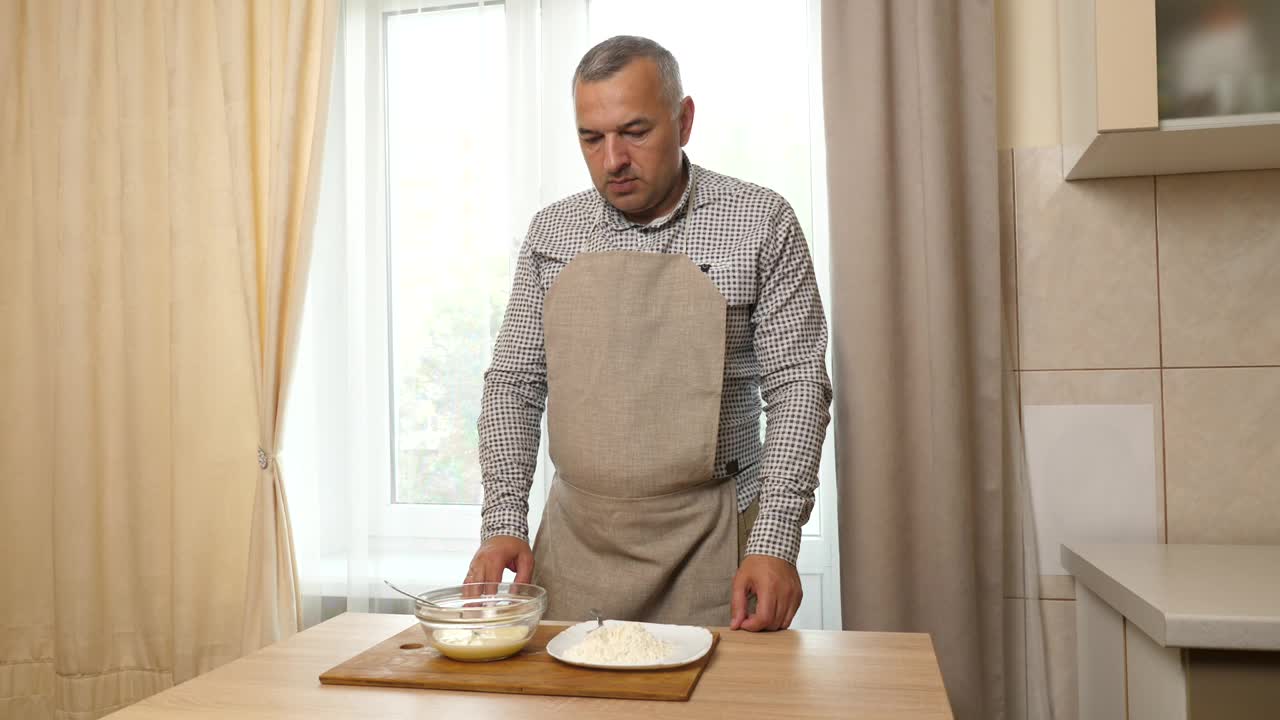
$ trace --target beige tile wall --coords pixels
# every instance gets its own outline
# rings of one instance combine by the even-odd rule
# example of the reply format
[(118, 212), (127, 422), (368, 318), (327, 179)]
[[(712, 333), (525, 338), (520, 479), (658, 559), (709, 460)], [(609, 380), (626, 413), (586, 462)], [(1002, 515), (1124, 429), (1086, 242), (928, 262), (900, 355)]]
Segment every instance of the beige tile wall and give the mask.
[(1152, 368), (1159, 365), (1159, 346), (1154, 199), (1152, 178), (1123, 178), (1074, 183), (1062, 182), (1059, 147), (1014, 151), (1013, 165), (1020, 369)]
[[(1016, 371), (1025, 404), (1152, 405), (1156, 455), (1154, 476), (1131, 481), (1154, 484), (1161, 511), (1160, 537), (1170, 542), (1280, 543), (1280, 281), (1280, 171), (1110, 179), (1066, 183), (1061, 176), (1059, 147), (1002, 149), (1000, 163), (1003, 263), (1015, 271), (1005, 284), (1007, 314), (1014, 320)], [(1058, 719), (1075, 720), (1074, 590), (1068, 578), (1046, 577), (1041, 580), (1051, 696)], [(1005, 619), (1015, 667), (1022, 656), (1021, 584), (1011, 569)], [(1026, 717), (1025, 684), (1011, 669), (1012, 718)], [(1085, 500), (1105, 504), (1107, 496)]]
[[(1077, 718), (1075, 626), (1074, 601), (1041, 600), (1039, 618), (1027, 612), (1029, 600), (1015, 598), (1004, 599), (1005, 662), (1007, 709), (1007, 717), (1011, 719), (1041, 720)], [(1044, 626), (1043, 648), (1045, 653), (1044, 675), (1039, 672), (1040, 665), (1027, 663), (1026, 631), (1038, 621)], [(1047, 680), (1049, 713), (1031, 698), (1039, 697)]]

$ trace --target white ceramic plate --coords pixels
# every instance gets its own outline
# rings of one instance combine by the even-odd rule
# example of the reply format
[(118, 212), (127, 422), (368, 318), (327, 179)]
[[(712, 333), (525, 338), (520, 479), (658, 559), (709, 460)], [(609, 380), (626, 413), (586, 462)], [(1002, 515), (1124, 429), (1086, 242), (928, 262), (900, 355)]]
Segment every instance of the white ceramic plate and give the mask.
[[(657, 664), (587, 663), (566, 659), (566, 652), (583, 640), (589, 631), (597, 627), (596, 621), (588, 621), (570, 627), (554, 637), (547, 645), (547, 651), (553, 657), (568, 664), (592, 668), (616, 670), (644, 670), (680, 667), (701, 659), (712, 649), (713, 635), (704, 627), (647, 623), (639, 623), (657, 639), (670, 643), (673, 649), (663, 661)], [(606, 620), (605, 625), (613, 625), (619, 621)]]

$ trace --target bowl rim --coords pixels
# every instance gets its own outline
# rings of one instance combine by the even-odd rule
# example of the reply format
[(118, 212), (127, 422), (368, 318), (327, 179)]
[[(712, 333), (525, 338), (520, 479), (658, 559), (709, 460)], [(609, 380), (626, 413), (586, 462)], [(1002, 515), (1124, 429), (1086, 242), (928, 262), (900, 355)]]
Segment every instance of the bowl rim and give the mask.
[[(438, 605), (452, 600), (467, 603), (457, 607), (440, 608), (420, 602), (415, 602), (414, 614), (420, 621), (440, 625), (518, 623), (540, 615), (545, 611), (547, 592), (545, 588), (531, 583), (489, 582), (485, 583), (467, 583), (437, 588), (418, 594), (418, 598)], [(466, 592), (469, 587), (479, 591), (475, 597), (467, 597)], [(487, 604), (495, 600), (503, 600), (502, 604)], [(470, 605), (477, 602), (486, 603), (481, 605)]]

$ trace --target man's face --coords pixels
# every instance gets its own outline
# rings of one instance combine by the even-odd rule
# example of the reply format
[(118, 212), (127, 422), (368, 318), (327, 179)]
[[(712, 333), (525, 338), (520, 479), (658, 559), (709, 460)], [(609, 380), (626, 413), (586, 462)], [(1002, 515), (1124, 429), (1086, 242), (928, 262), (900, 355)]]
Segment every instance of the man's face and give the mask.
[(679, 201), (682, 166), (681, 148), (688, 142), (693, 116), (693, 101), (686, 97), (676, 115), (662, 92), (661, 77), (656, 63), (644, 57), (631, 62), (612, 77), (599, 82), (580, 82), (576, 88), (576, 112), (580, 146), (594, 185), (606, 200), (634, 222), (648, 222), (671, 211)]

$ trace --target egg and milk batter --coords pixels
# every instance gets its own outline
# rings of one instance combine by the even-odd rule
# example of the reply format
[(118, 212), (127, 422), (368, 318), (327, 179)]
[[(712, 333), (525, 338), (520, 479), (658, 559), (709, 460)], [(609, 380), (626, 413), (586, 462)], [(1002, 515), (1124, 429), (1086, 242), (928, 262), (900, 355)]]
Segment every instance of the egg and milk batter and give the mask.
[(475, 630), (457, 629), (436, 629), (429, 634), (433, 646), (447, 657), (457, 660), (472, 662), (483, 662), (503, 659), (518, 653), (527, 643), (532, 634), (530, 629), (522, 626)]

